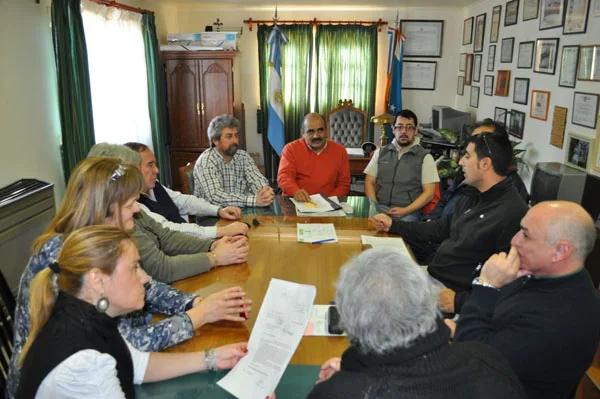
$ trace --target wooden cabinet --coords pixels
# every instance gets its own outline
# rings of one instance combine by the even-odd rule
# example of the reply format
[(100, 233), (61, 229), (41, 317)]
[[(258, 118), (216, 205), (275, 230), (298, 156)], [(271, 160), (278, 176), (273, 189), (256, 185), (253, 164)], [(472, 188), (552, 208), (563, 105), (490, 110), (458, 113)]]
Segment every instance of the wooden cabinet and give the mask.
[[(181, 190), (181, 183), (178, 168), (190, 161), (195, 161), (202, 152), (211, 146), (206, 132), (210, 122), (214, 117), (223, 114), (234, 115), (234, 100), (233, 63), (236, 52), (167, 52), (163, 52), (167, 84), (167, 96), (169, 120), (171, 169), (173, 188), (177, 190)], [(243, 125), (239, 134), (243, 137)], [(245, 141), (241, 139), (240, 148)]]

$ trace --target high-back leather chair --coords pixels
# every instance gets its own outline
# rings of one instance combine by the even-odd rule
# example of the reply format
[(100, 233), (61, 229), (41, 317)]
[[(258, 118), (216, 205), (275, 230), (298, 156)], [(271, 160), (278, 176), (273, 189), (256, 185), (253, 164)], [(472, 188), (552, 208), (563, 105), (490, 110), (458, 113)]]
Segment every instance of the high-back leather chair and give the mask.
[(187, 194), (194, 195), (194, 183), (193, 170), (196, 162), (188, 162), (185, 166), (179, 167), (180, 178), (182, 183), (182, 193)]
[(339, 100), (338, 107), (326, 112), (326, 124), (327, 134), (329, 138), (339, 143), (348, 148), (359, 148), (366, 139), (367, 119), (367, 112), (353, 106), (352, 100)]

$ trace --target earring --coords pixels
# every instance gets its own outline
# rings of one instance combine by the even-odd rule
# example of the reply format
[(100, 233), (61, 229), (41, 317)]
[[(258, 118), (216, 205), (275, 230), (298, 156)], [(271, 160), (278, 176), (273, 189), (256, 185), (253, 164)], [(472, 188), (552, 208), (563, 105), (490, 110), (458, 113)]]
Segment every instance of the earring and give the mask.
[(103, 296), (97, 301), (96, 308), (99, 312), (104, 313), (105, 313), (109, 306), (109, 300), (105, 297)]

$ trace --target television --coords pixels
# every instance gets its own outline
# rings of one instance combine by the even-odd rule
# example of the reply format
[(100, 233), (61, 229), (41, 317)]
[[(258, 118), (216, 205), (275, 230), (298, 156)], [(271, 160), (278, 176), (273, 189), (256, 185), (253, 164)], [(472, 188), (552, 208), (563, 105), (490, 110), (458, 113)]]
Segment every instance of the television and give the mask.
[(447, 129), (457, 134), (460, 134), (462, 129), (463, 125), (471, 125), (471, 117), (470, 113), (456, 110), (447, 106), (432, 106), (432, 127), (434, 130)]

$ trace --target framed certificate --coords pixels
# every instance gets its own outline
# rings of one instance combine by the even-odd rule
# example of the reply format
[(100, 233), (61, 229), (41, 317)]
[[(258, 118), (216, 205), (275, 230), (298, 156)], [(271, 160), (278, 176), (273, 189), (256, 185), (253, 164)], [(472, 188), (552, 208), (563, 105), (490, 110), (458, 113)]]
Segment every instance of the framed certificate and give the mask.
[(532, 67), (534, 50), (535, 42), (533, 41), (529, 41), (525, 42), (521, 42), (519, 45), (518, 55), (517, 68), (528, 69)]
[(402, 90), (435, 90), (435, 85), (437, 62), (433, 61), (410, 61), (407, 60), (403, 61), (402, 80)]
[(459, 71), (464, 72), (466, 67), (466, 57), (467, 53), (462, 53), (460, 54), (459, 63)]
[(489, 72), (493, 72), (494, 70), (495, 59), (496, 49), (496, 45), (490, 45), (489, 47), (487, 65), (487, 71)]
[(594, 140), (578, 134), (573, 133), (569, 133), (567, 141), (567, 150), (565, 156), (565, 163), (570, 166), (583, 171), (587, 171), (588, 169), (593, 149), (595, 145)]
[(559, 79), (558, 86), (564, 87), (575, 88), (577, 75), (577, 70), (579, 55), (579, 46), (575, 45), (571, 46), (563, 46), (561, 59), (561, 63)]
[(495, 107), (494, 120), (494, 121), (499, 122), (505, 125), (506, 125), (507, 113), (507, 108)]
[(554, 75), (556, 64), (559, 42), (559, 38), (545, 38), (543, 39), (537, 39), (536, 44), (534, 68), (534, 72)]
[(578, 80), (600, 81), (600, 45), (594, 45), (590, 46), (580, 46), (578, 72)]
[(502, 70), (497, 72), (496, 86), (494, 94), (497, 96), (504, 96), (504, 97), (508, 96), (510, 81), (511, 70)]
[(473, 54), (467, 54), (466, 56), (465, 77), (465, 85), (469, 85), (470, 86), (472, 81), (473, 61)]
[(476, 82), (480, 82), (481, 70), (482, 59), (482, 55), (480, 54), (475, 54), (474, 56), (473, 69), (473, 74), (472, 81)]
[(494, 83), (494, 76), (492, 75), (485, 75), (484, 78), (484, 95), (492, 96), (493, 95)]
[(517, 110), (512, 109), (510, 113), (510, 123), (508, 127), (508, 133), (520, 139), (523, 139), (525, 119), (526, 117), (525, 113)]
[(463, 76), (459, 76), (457, 82), (457, 95), (464, 95), (464, 78)]
[(465, 19), (463, 25), (463, 36), (462, 43), (463, 45), (467, 45), (472, 44), (473, 24), (474, 19), (475, 18), (472, 17)]
[(480, 89), (480, 88), (476, 86), (472, 86), (471, 89), (470, 102), (470, 106), (476, 108), (478, 108)]
[(401, 20), (401, 33), (406, 36), (403, 57), (425, 57), (440, 58), (442, 55), (442, 44), (444, 20)]
[(475, 34), (474, 45), (473, 52), (482, 52), (484, 45), (484, 38), (486, 18), (486, 13), (477, 16), (475, 22)]
[(563, 28), (563, 34), (577, 34), (586, 32), (590, 5), (590, 0), (566, 0), (567, 4), (565, 14), (565, 20)]
[(493, 8), (492, 13), (491, 23), (490, 38), (490, 43), (497, 43), (498, 41), (500, 22), (501, 17), (502, 5), (498, 5)]
[(565, 0), (541, 0), (539, 27), (540, 30), (550, 29), (553, 28), (563, 26), (564, 8)]
[(524, 0), (523, 15), (523, 21), (533, 20), (538, 18), (539, 2), (541, 0)]
[[(592, 169), (600, 173), (600, 126), (598, 126), (596, 134), (596, 138), (594, 148), (594, 152), (592, 162)], [(600, 224), (598, 223), (600, 220), (600, 215), (596, 225), (600, 228)]]
[(519, 1), (517, 0), (513, 0), (506, 3), (505, 16), (504, 26), (508, 26), (517, 24), (518, 19), (518, 15)]
[(528, 103), (529, 88), (530, 78), (515, 78), (514, 81), (513, 98), (513, 102), (518, 104), (527, 105)]
[(551, 94), (549, 91), (533, 90), (532, 91), (530, 110), (530, 114), (531, 118), (547, 121), (548, 117), (548, 111), (550, 102), (550, 98)]
[(512, 63), (513, 55), (514, 42), (515, 38), (511, 36), (511, 38), (502, 38), (501, 49), (500, 62), (503, 63)]
[(578, 125), (590, 128), (595, 130), (597, 120), (599, 100), (599, 95), (591, 93), (575, 92), (573, 102), (572, 123)]

